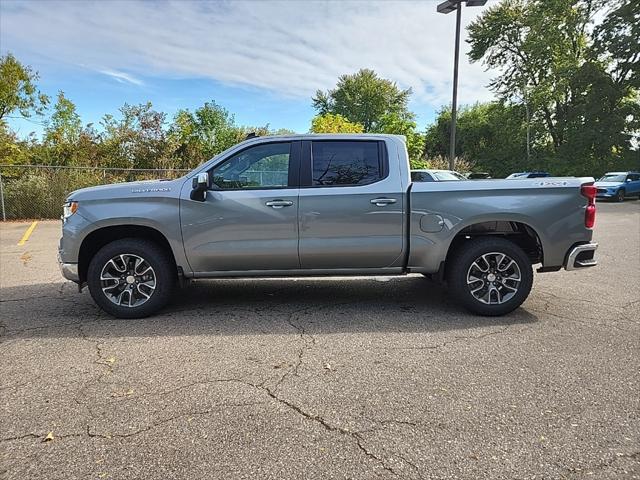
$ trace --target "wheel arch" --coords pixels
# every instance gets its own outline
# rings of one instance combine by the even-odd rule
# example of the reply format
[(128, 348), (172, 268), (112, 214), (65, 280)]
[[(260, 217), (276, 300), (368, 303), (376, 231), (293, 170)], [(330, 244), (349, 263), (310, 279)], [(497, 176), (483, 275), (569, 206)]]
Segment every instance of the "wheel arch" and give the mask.
[(132, 224), (124, 225), (105, 226), (92, 231), (84, 238), (79, 249), (78, 262), (78, 268), (79, 280), (81, 285), (86, 281), (89, 264), (94, 255), (104, 246), (116, 240), (127, 238), (137, 238), (152, 241), (166, 251), (172, 260), (177, 273), (176, 261), (174, 253), (166, 236), (158, 230), (152, 227)]
[(465, 242), (476, 238), (496, 236), (511, 241), (522, 249), (529, 258), (532, 265), (539, 263), (544, 263), (544, 251), (542, 239), (534, 227), (520, 220), (495, 220), (491, 221), (483, 221), (469, 224), (461, 228), (455, 235), (449, 244), (443, 268), (442, 275), (446, 279), (446, 269), (450, 262), (451, 258), (459, 248), (464, 248)]

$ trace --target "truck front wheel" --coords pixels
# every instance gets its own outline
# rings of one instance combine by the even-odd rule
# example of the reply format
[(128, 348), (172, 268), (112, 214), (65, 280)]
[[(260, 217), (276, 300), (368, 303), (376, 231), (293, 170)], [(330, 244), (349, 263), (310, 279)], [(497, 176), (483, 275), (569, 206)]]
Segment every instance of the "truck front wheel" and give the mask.
[(503, 315), (512, 311), (522, 304), (529, 294), (533, 283), (533, 273), (530, 260), (520, 247), (511, 241), (501, 238), (482, 237), (465, 242), (453, 254), (447, 269), (447, 279), (449, 288), (454, 298), (470, 311), (476, 314), (488, 316), (496, 316)]
[(153, 314), (167, 303), (171, 296), (177, 277), (173, 261), (166, 251), (153, 242), (136, 238), (126, 238), (109, 243), (100, 249), (90, 261), (87, 273), (87, 282), (92, 299), (105, 311), (118, 318), (141, 318)]

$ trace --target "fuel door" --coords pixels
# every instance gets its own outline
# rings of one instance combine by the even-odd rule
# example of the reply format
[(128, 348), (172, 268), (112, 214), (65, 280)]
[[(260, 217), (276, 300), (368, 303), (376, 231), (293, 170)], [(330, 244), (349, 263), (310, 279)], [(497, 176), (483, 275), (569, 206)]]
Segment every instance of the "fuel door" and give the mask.
[(438, 232), (442, 230), (444, 226), (444, 221), (442, 216), (437, 214), (426, 214), (421, 217), (420, 222), (420, 226), (421, 230), (427, 233), (433, 233)]

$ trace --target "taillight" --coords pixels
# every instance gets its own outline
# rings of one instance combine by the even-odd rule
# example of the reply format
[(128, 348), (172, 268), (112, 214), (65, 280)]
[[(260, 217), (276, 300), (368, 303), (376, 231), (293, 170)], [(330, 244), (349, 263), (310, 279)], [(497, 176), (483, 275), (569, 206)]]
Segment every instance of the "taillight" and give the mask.
[(588, 199), (588, 203), (585, 212), (585, 227), (590, 229), (594, 227), (595, 223), (596, 211), (596, 206), (595, 201), (596, 197), (597, 189), (594, 185), (583, 185), (581, 188), (581, 194)]

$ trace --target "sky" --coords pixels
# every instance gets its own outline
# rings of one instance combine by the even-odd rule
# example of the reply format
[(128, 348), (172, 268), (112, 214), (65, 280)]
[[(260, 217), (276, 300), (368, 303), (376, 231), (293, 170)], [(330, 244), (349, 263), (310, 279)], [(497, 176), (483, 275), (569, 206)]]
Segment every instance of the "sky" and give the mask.
[[(170, 118), (179, 108), (194, 109), (212, 100), (234, 114), (238, 124), (288, 129), (307, 133), (314, 110), (310, 101), (316, 90), (333, 88), (339, 76), (367, 67), (413, 92), (410, 109), (416, 113), (420, 131), (435, 118), (436, 111), (451, 101), (455, 13), (445, 15), (436, 13), (437, 0), (397, 1), (303, 1), (161, 1), (0, 0), (0, 55), (10, 52), (39, 73), (39, 89), (53, 98), (61, 89), (76, 105), (84, 123), (97, 123), (105, 113), (117, 115), (119, 106), (151, 101), (155, 109), (166, 112)], [(467, 58), (466, 30), (462, 31), (458, 103), (468, 104), (493, 98), (486, 86), (492, 76), (480, 63), (470, 64)], [(10, 125), (22, 136), (43, 129), (38, 123), (10, 119)], [(463, 8), (463, 27), (472, 21), (486, 7)]]

